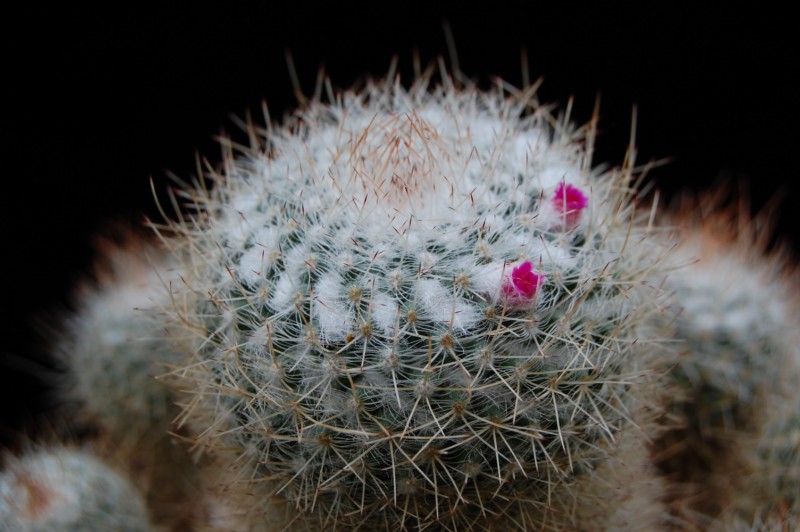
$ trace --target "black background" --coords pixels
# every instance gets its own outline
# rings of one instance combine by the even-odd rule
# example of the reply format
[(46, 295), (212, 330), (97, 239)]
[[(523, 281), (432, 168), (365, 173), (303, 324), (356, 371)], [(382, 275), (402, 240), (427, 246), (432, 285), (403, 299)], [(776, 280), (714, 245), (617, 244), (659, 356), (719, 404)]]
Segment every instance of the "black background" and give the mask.
[(462, 71), (487, 86), (494, 75), (521, 85), (521, 50), (526, 48), (531, 78), (545, 77), (539, 99), (563, 106), (574, 95), (576, 122), (588, 121), (597, 95), (601, 96), (601, 130), (595, 162), (621, 162), (628, 142), (632, 107), (638, 110), (637, 142), (640, 162), (670, 157), (673, 162), (652, 172), (652, 178), (667, 195), (684, 188), (704, 191), (720, 180), (748, 182), (753, 209), (760, 209), (779, 192), (783, 198), (775, 217), (780, 235), (798, 244), (797, 125), (796, 89), (789, 78), (797, 72), (797, 31), (787, 13), (767, 7), (612, 5), (564, 3), (548, 8), (538, 2), (504, 2), (426, 6), (426, 2), (391, 2), (339, 5), (304, 3), (293, 7), (234, 3), (164, 7), (111, 3), (104, 9), (75, 8), (7, 13), (3, 39), (4, 79), (2, 228), (4, 281), (0, 363), (3, 408), (0, 423), (0, 443), (13, 441), (47, 419), (46, 382), (49, 377), (42, 334), (60, 310), (69, 307), (70, 288), (91, 266), (92, 238), (112, 221), (140, 222), (143, 216), (157, 217), (150, 189), (151, 177), (158, 192), (167, 189), (167, 171), (189, 179), (195, 172), (195, 153), (219, 161), (214, 136), (224, 131), (239, 135), (230, 118), (251, 109), (257, 117), (264, 99), (276, 120), (296, 104), (284, 55), (291, 50), (304, 93), (311, 94), (321, 64), (336, 87), (346, 87), (368, 76), (381, 77), (396, 54), (403, 80), (410, 81), (415, 50), (425, 65), (442, 55), (449, 62), (443, 22), (449, 21)]

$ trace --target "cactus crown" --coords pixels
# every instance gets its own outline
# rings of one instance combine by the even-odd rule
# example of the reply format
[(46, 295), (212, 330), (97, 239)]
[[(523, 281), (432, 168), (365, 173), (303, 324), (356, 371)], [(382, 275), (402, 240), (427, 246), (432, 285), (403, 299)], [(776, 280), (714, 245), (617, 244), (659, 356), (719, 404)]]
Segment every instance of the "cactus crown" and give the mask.
[(388, 82), (368, 86), (363, 92), (338, 94), (331, 104), (313, 103), (286, 125), (268, 130), (264, 151), (256, 145), (227, 160), (214, 189), (188, 191), (201, 214), (174, 227), (189, 245), (176, 250), (189, 273), (175, 313), (193, 339), (192, 357), (178, 373), (196, 393), (186, 406), (183, 420), (194, 429), (199, 443), (223, 457), (234, 448), (229, 466), (259, 494), (283, 496), (299, 514), (326, 525), (460, 528), (476, 516), (506, 515), (524, 529), (551, 504), (550, 494), (596, 464), (621, 428), (631, 425), (629, 384), (636, 379), (644, 339), (638, 325), (654, 305), (642, 298), (642, 278), (657, 264), (657, 252), (632, 212), (631, 167), (603, 174), (591, 170), (585, 132), (553, 118), (528, 92), (458, 90), (421, 81), (409, 90)]

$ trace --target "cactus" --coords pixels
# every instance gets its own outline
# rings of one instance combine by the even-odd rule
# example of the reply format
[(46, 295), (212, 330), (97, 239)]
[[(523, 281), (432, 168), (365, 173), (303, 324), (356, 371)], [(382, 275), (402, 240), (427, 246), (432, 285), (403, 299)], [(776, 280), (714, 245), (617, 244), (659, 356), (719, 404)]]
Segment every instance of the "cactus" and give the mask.
[[(250, 127), (251, 146), (228, 144), (223, 164), (178, 192), (189, 203), (179, 220), (153, 225), (160, 244), (131, 239), (108, 253), (97, 286), (81, 291), (78, 312), (68, 320), (56, 350), (67, 371), (61, 395), (78, 406), (66, 413), (95, 444), (93, 451), (127, 471), (133, 482), (105, 480), (98, 494), (101, 462), (74, 451), (56, 451), (47, 457), (12, 459), (0, 477), (1, 515), (17, 529), (38, 529), (19, 519), (40, 516), (44, 480), (31, 481), (39, 463), (55, 464), (59, 483), (83, 466), (95, 471), (53, 491), (52, 501), (88, 495), (74, 527), (147, 529), (152, 523), (173, 530), (589, 530), (684, 527), (753, 529), (790, 528), (800, 519), (800, 402), (793, 388), (800, 373), (795, 272), (783, 271), (788, 259), (767, 253), (753, 223), (738, 231), (732, 215), (694, 215), (718, 204), (707, 200), (673, 218), (646, 207), (637, 189), (633, 147), (618, 170), (595, 169), (591, 160), (596, 121), (580, 129), (538, 104), (533, 90), (457, 88), (447, 79), (436, 87), (424, 76), (408, 89), (389, 79), (356, 92), (331, 93), (328, 104), (314, 99), (281, 126)], [(41, 526), (69, 526), (70, 511), (57, 510), (64, 520)], [(117, 507), (113, 517), (94, 510)]]
[(678, 216), (686, 230), (675, 256), (687, 263), (668, 277), (668, 287), (675, 294), (676, 336), (684, 343), (679, 363), (669, 375), (677, 387), (670, 413), (680, 421), (678, 426), (664, 435), (657, 445), (663, 456), (661, 466), (675, 478), (677, 514), (708, 525), (709, 520), (722, 514), (753, 522), (782, 510), (800, 511), (800, 416), (796, 385), (800, 370), (800, 339), (797, 326), (798, 307), (796, 273), (787, 268), (786, 249), (767, 254), (768, 224), (752, 219), (743, 208), (713, 208), (721, 203), (719, 198), (706, 197)]
[(170, 304), (167, 286), (174, 281), (174, 272), (168, 258), (155, 246), (129, 230), (118, 230), (98, 241), (101, 257), (96, 268), (95, 282), (83, 284), (76, 297), (78, 312), (65, 320), (55, 353), (64, 369), (60, 396), (73, 423), (72, 430), (96, 433), (96, 449), (104, 458), (124, 465), (146, 497), (154, 518), (175, 525), (186, 519), (180, 503), (191, 490), (191, 462), (184, 451), (173, 443), (168, 434), (173, 419), (178, 413), (167, 387), (154, 378), (166, 372), (180, 353), (160, 315)]
[(30, 532), (60, 530), (64, 531), (113, 530), (135, 532), (151, 530), (145, 503), (141, 495), (125, 476), (117, 472), (96, 458), (92, 452), (62, 447), (53, 447), (31, 451), (19, 458), (8, 458), (4, 471), (0, 475), (0, 530)]
[(661, 248), (633, 210), (632, 165), (604, 174), (591, 169), (584, 131), (555, 120), (527, 93), (429, 88), (423, 79), (409, 90), (390, 82), (371, 85), (363, 92), (338, 95), (332, 104), (314, 103), (287, 125), (268, 133), (264, 150), (249, 149), (227, 161), (211, 192), (189, 191), (200, 215), (171, 228), (181, 237), (172, 244), (189, 288), (176, 293), (176, 319), (196, 341), (192, 356), (178, 372), (178, 387), (192, 391), (182, 419), (197, 436), (197, 445), (223, 458), (256, 501), (279, 496), (292, 508), (299, 527), (461, 528), (495, 522), (518, 529), (564, 526), (552, 521), (561, 497), (568, 501), (580, 480), (605, 459), (619, 434), (630, 428), (641, 398), (636, 391), (657, 338), (645, 325), (661, 300), (642, 280), (658, 271)]
[(98, 264), (95, 283), (85, 283), (76, 295), (78, 310), (61, 325), (64, 331), (57, 345), (56, 355), (65, 369), (62, 395), (71, 399), (82, 420), (134, 441), (152, 436), (153, 431), (163, 432), (174, 415), (165, 387), (152, 377), (165, 373), (171, 358), (176, 358), (169, 344), (164, 322), (156, 319), (157, 311), (169, 305), (166, 286), (170, 280), (169, 266), (158, 250), (132, 234), (123, 234), (122, 244), (116, 244), (114, 238), (105, 238), (98, 243), (104, 260)]

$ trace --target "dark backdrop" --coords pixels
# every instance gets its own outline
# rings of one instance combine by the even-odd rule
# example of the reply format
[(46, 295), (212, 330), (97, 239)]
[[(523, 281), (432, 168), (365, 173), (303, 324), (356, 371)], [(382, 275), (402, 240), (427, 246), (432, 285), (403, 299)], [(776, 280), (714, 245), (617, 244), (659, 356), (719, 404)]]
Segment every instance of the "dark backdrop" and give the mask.
[(222, 131), (236, 132), (230, 116), (258, 110), (264, 98), (276, 119), (296, 104), (284, 54), (291, 50), (302, 87), (309, 94), (321, 64), (337, 87), (345, 87), (369, 75), (382, 76), (396, 53), (403, 79), (410, 80), (415, 49), (425, 65), (441, 54), (449, 61), (443, 21), (449, 21), (462, 71), (487, 85), (494, 75), (521, 84), (520, 50), (526, 49), (532, 78), (544, 77), (540, 100), (564, 105), (574, 95), (576, 122), (588, 121), (597, 95), (601, 95), (601, 133), (595, 162), (621, 162), (628, 141), (632, 106), (637, 106), (639, 162), (670, 157), (673, 162), (653, 172), (652, 177), (667, 194), (686, 187), (704, 190), (720, 179), (749, 181), (751, 203), (758, 210), (779, 193), (784, 197), (776, 216), (779, 234), (798, 243), (798, 221), (796, 172), (798, 114), (790, 75), (797, 73), (796, 34), (787, 14), (768, 8), (622, 6), (607, 8), (560, 2), (556, 9), (533, 2), (492, 2), (471, 9), (464, 3), (432, 8), (425, 2), (391, 1), (344, 7), (319, 7), (309, 2), (281, 8), (240, 4), (178, 8), (114, 5), (102, 10), (75, 8), (7, 13), (4, 34), (4, 177), (1, 216), (4, 281), (0, 363), (2, 412), (0, 444), (27, 432), (37, 416), (47, 419), (47, 359), (40, 334), (69, 303), (70, 288), (90, 266), (92, 236), (114, 219), (138, 223), (144, 215), (156, 216), (148, 179), (161, 191), (166, 190), (168, 170), (187, 179), (193, 176), (196, 152), (218, 161), (214, 136)]

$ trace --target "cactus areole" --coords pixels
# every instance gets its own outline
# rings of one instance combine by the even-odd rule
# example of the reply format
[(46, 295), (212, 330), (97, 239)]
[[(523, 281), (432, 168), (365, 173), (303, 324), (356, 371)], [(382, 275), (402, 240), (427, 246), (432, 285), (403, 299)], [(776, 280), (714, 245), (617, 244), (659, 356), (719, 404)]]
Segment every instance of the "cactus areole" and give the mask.
[(196, 341), (182, 374), (194, 392), (183, 418), (201, 446), (224, 458), (252, 493), (285, 499), (300, 519), (313, 518), (326, 527), (441, 527), (453, 529), (478, 518), (521, 515), (548, 506), (548, 494), (594, 466), (628, 420), (632, 362), (640, 337), (642, 278), (656, 256), (646, 234), (632, 222), (630, 168), (603, 173), (590, 169), (584, 132), (554, 118), (525, 91), (515, 94), (427, 86), (422, 81), (409, 90), (388, 82), (331, 98), (335, 104), (313, 103), (284, 125), (271, 128), (257, 144), (228, 159), (212, 190), (189, 190), (199, 215), (176, 226), (190, 244), (174, 248), (188, 273), (182, 287), (174, 287), (175, 316)]

